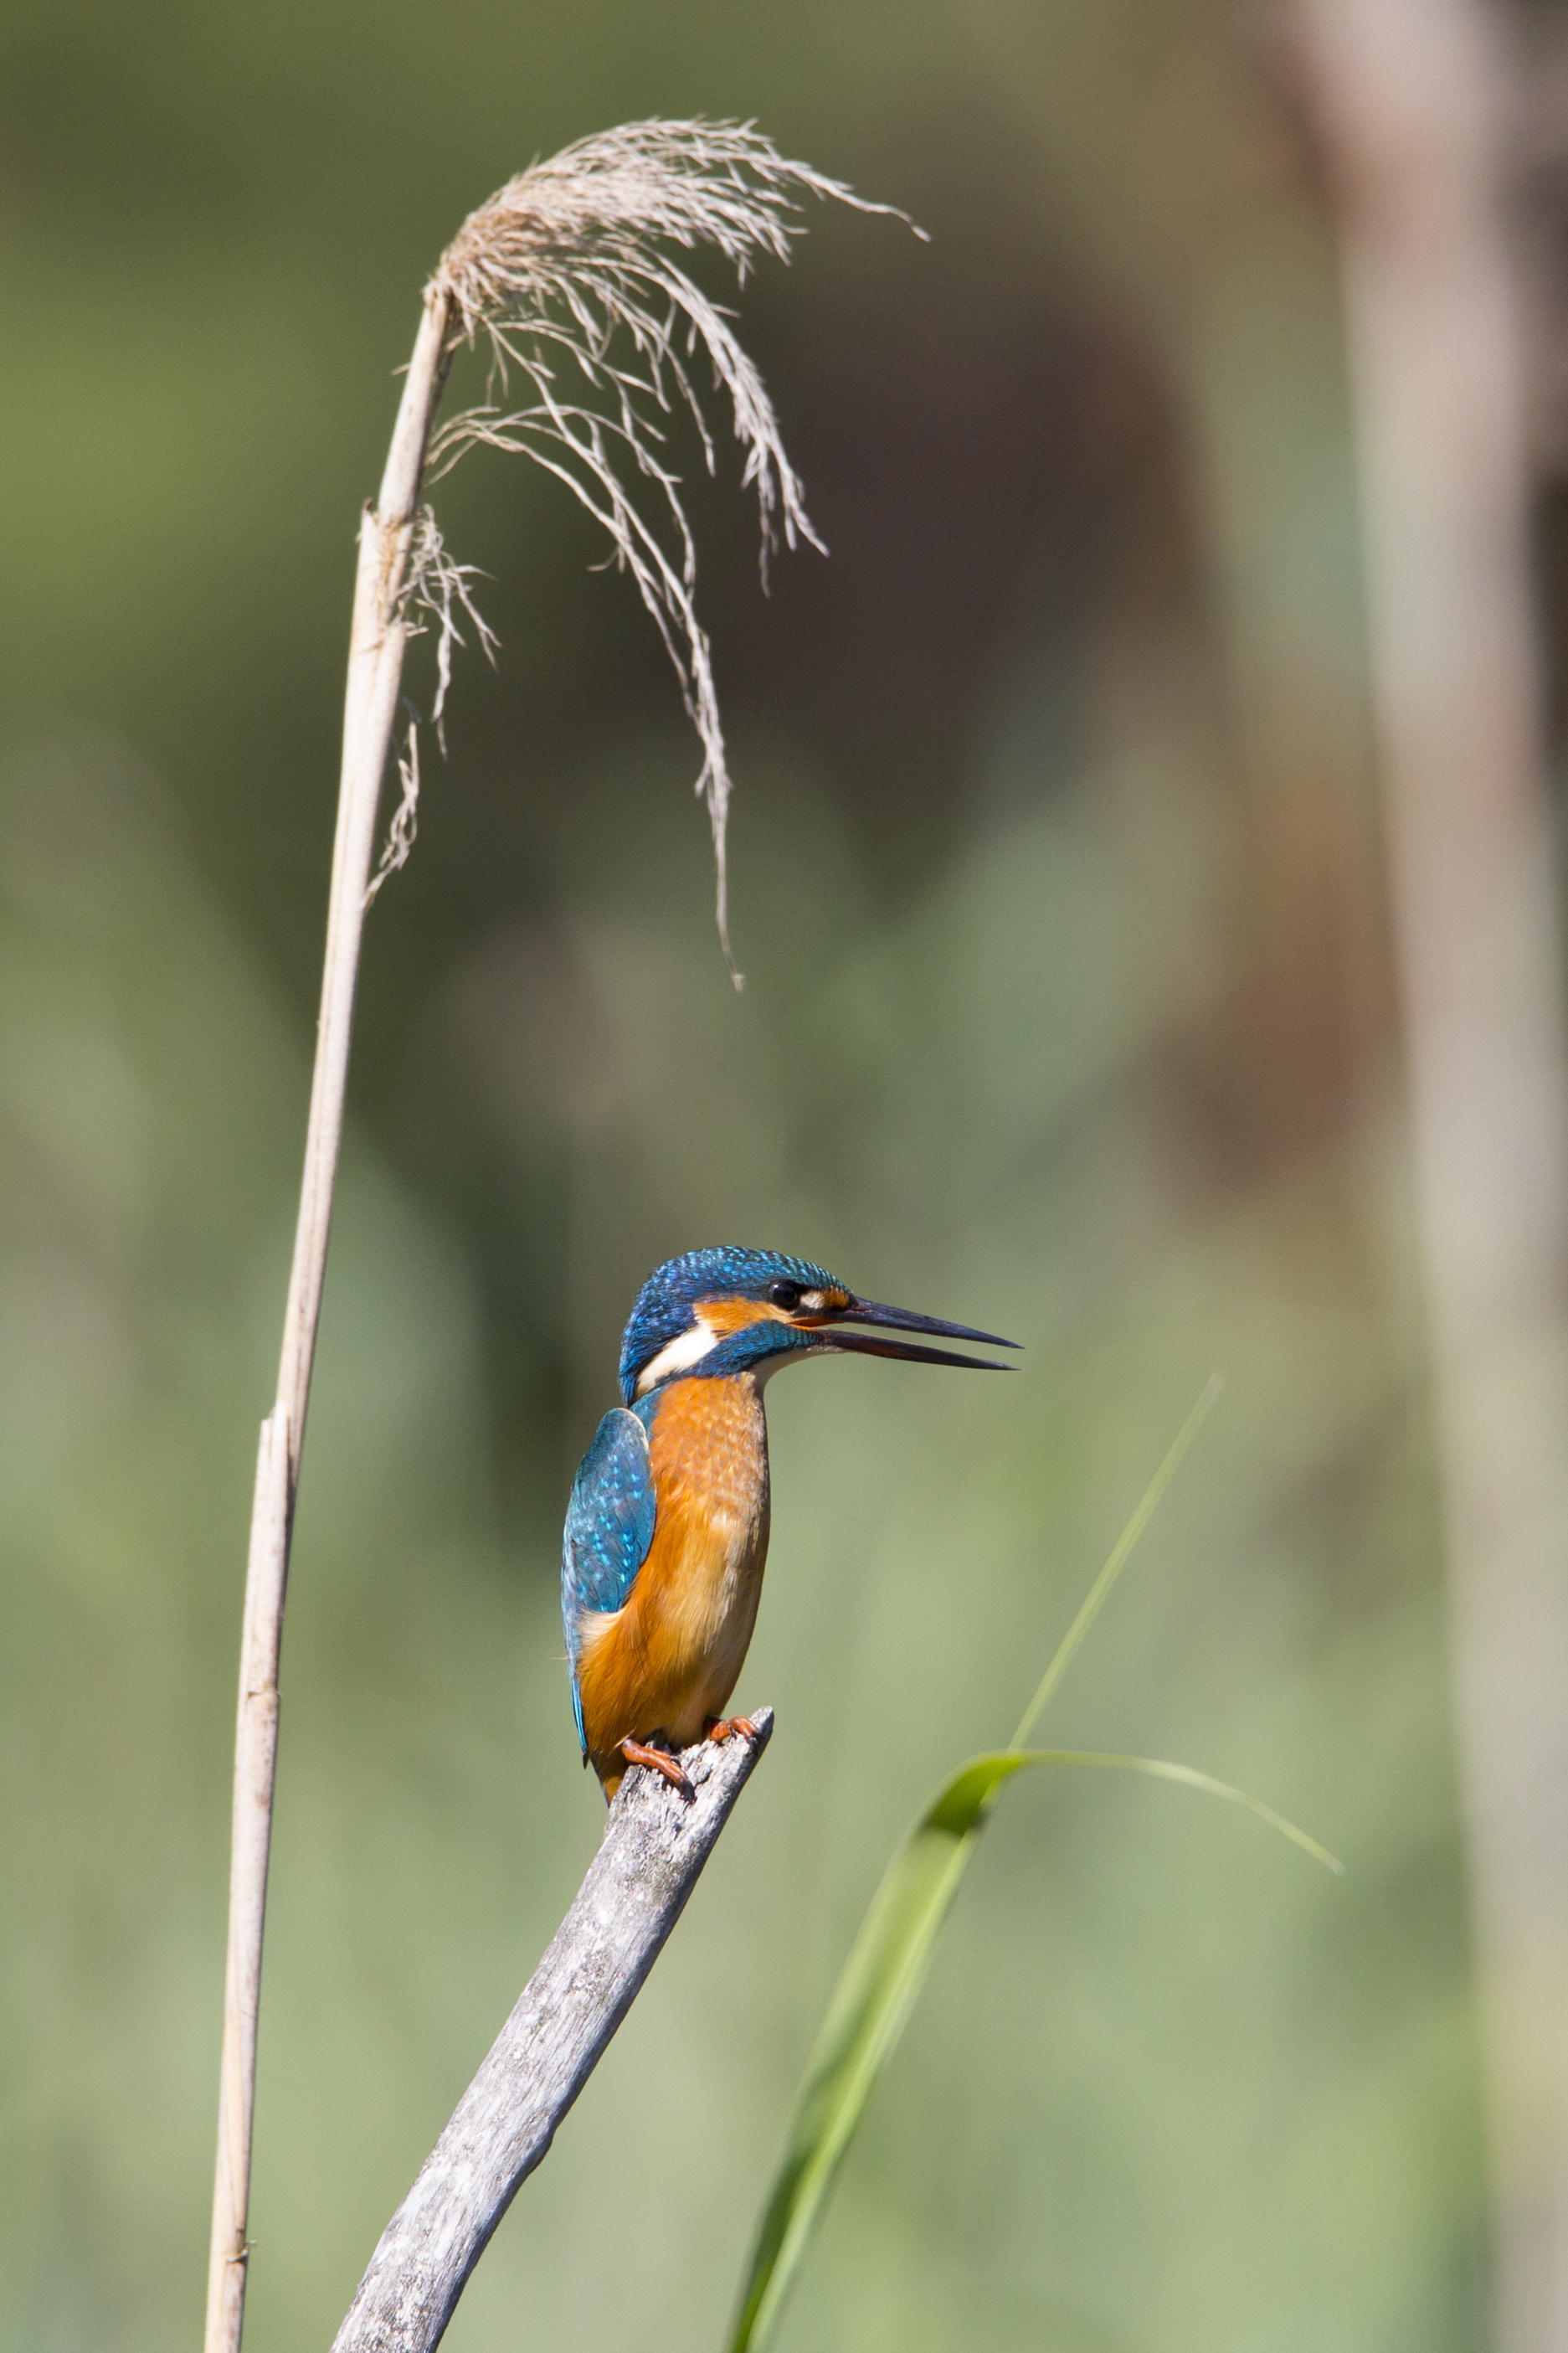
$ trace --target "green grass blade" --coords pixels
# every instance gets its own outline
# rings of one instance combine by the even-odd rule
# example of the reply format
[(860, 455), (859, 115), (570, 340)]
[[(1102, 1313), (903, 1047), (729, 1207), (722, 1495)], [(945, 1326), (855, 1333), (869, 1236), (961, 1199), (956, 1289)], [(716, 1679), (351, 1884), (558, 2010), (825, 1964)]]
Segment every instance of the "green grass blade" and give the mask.
[(1224, 1386), (1223, 1375), (1215, 1374), (1209, 1379), (1086, 1598), (1051, 1662), (1013, 1738), (1012, 1747), (1021, 1748), (1060, 1683), (1068, 1669)]
[(1124, 1754), (1013, 1748), (973, 1757), (949, 1778), (894, 1856), (858, 1935), (808, 2061), (781, 2166), (761, 2223), (729, 2353), (759, 2353), (778, 2320), (838, 2169), (880, 2075), (897, 2046), (928, 1971), (937, 1939), (997, 1796), (1015, 1773), (1037, 1767), (1074, 1766), (1139, 1772), (1196, 1788), (1249, 1810), (1336, 1873), (1344, 1866), (1308, 1834), (1244, 1791), (1184, 1766)]
[(947, 1783), (894, 1855), (862, 1924), (810, 2054), (781, 2165), (761, 2224), (731, 2342), (731, 2353), (756, 2353), (772, 2332), (808, 2245), (826, 2194), (879, 2076), (897, 2044), (928, 1970), (937, 1936), (960, 1884), (997, 1788), (1024, 1760), (1011, 1754), (966, 1765)]
[[(1023, 1760), (1032, 1765), (1055, 1765), (1136, 1772), (1187, 1787), (1246, 1809), (1335, 1874), (1342, 1877), (1347, 1868), (1340, 1859), (1298, 1826), (1247, 1792), (1192, 1767), (1164, 1760), (1115, 1753), (1054, 1750), (1023, 1752)], [(975, 1763), (987, 1764), (991, 1759), (977, 1759)]]
[(858, 1932), (811, 2052), (788, 2134), (786, 2150), (761, 2221), (729, 2353), (760, 2353), (779, 2318), (838, 2169), (880, 2074), (893, 2053), (925, 1979), (938, 1936), (1000, 1789), (1018, 1771), (1039, 1766), (1075, 1765), (1140, 1772), (1189, 1786), (1247, 1808), (1336, 1873), (1342, 1866), (1312, 1839), (1249, 1795), (1191, 1768), (1153, 1759), (1093, 1752), (1028, 1750), (1022, 1746), (1053, 1695), (1220, 1391), (1217, 1375), (1207, 1384), (1059, 1645), (1008, 1749), (972, 1758), (945, 1782), (892, 1859)]

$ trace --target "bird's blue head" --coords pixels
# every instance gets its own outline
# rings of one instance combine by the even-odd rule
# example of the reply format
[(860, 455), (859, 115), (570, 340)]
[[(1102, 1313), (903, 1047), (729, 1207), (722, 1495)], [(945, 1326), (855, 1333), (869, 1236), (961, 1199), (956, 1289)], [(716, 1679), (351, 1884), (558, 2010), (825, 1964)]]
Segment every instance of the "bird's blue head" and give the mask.
[(731, 1246), (690, 1251), (660, 1266), (642, 1287), (624, 1333), (619, 1368), (620, 1388), (627, 1407), (673, 1378), (769, 1371), (803, 1355), (851, 1352), (893, 1356), (918, 1362), (998, 1369), (991, 1361), (837, 1328), (848, 1324), (917, 1332), (1008, 1347), (1017, 1345), (983, 1332), (864, 1301), (821, 1266), (777, 1252)]

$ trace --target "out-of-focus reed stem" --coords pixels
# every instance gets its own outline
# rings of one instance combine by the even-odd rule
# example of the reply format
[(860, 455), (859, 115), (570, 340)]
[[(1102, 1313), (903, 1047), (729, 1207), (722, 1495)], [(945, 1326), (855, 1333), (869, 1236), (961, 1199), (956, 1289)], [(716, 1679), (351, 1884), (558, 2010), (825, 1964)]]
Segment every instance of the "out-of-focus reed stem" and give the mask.
[(1479, 0), (1299, 0), (1298, 21), (1340, 232), (1394, 934), (1403, 1003), (1415, 1187), (1448, 1560), (1452, 1658), (1486, 2064), (1494, 2224), (1491, 2343), (1497, 2353), (1555, 2353), (1568, 2337), (1568, 1046), (1531, 597), (1521, 322), (1509, 227), (1515, 70), (1503, 13)]
[(356, 981), (379, 799), (392, 739), (407, 636), (403, 592), (432, 418), (444, 380), (448, 303), (443, 290), (428, 290), (377, 501), (363, 515), (348, 663), (342, 757), (319, 1025), (299, 1212), (274, 1409), (261, 1428), (247, 1577), (237, 1736), (226, 1993), (205, 2353), (237, 2353), (242, 2333), (247, 2264), (247, 2232), (260, 1969), (274, 1786), (279, 1705), (278, 1675), (294, 1498), (298, 1484), (341, 1141)]

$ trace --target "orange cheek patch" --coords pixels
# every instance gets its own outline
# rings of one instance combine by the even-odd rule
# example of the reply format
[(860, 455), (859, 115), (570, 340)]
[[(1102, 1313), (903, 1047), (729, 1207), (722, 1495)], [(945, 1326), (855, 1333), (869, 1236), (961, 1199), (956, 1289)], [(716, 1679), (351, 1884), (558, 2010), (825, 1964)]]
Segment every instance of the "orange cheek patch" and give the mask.
[(695, 1312), (700, 1319), (721, 1339), (765, 1320), (789, 1322), (791, 1318), (766, 1303), (733, 1297), (699, 1302)]
[(842, 1314), (852, 1303), (850, 1293), (838, 1286), (821, 1292), (822, 1307), (811, 1310), (804, 1306), (792, 1313), (765, 1302), (732, 1297), (702, 1301), (697, 1303), (696, 1314), (720, 1339), (769, 1319), (795, 1327), (816, 1328)]

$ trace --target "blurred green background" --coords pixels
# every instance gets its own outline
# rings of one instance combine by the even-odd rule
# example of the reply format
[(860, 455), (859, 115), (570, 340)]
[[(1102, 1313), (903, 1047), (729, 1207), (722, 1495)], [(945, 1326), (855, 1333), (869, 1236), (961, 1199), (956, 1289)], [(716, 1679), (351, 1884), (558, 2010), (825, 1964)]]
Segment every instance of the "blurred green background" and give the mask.
[(775, 1537), (768, 1588), (738, 1704), (773, 1703), (778, 1736), (684, 1923), (543, 2168), (489, 2251), (447, 2340), (463, 2353), (570, 2339), (718, 2345), (804, 2056), (831, 1982), (890, 1846), (942, 1771), (1007, 1734), (1079, 1597), (1207, 1376), (1228, 1378), (1206, 1431), (1062, 1697), (1061, 1740), (1178, 1757), (1244, 1784), (1337, 1848), (1341, 1884), (1252, 1822), (1182, 1793), (1063, 1776), (1016, 1787), (971, 1876), (913, 2026), (853, 2154), (785, 2342), (852, 2348), (1060, 2348), (1060, 2353), (1446, 2352), (1479, 2346), (1486, 2306), (1479, 2079), (1445, 1664), (1442, 1581), (1369, 753), (1352, 474), (1333, 259), (1319, 193), (1250, 13), (1197, 0), (796, 5), (275, 1), (268, 10), (12, 0), (0, 26), (0, 2345), (119, 2353), (195, 2344), (205, 2284), (226, 1894), (231, 1717), (255, 1429), (271, 1397), (310, 1065), (358, 505), (377, 480), (424, 276), (462, 216), (533, 154), (631, 115), (753, 116), (789, 152), (907, 207), (929, 247), (890, 222), (822, 216), (790, 269), (748, 291), (744, 330), (773, 391), (829, 559), (781, 562), (769, 599), (733, 473), (695, 501), (736, 783), (731, 840), (736, 999), (718, 955), (706, 825), (689, 794), (699, 759), (653, 631), (558, 485), (479, 452), (438, 494), (457, 554), (485, 567), (499, 668), (460, 656), (445, 767), (429, 763), (418, 842), (368, 931), (351, 1123), (298, 1522), (256, 2131), (248, 2353), (325, 2345), (377, 2236), (578, 1883), (601, 1802), (577, 1764), (556, 1600), (560, 1519), (573, 1467), (613, 1384), (619, 1326), (654, 1262), (698, 1243), (740, 1240), (823, 1259), (854, 1287), (1017, 1335), (1022, 1375), (1005, 1385), (845, 1361), (772, 1390)]

